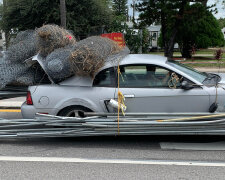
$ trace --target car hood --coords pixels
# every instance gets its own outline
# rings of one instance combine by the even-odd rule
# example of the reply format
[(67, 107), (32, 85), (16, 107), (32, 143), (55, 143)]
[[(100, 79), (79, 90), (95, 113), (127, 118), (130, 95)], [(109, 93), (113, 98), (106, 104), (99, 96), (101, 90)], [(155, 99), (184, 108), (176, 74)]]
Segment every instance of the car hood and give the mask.
[(213, 73), (219, 75), (221, 79), (219, 83), (221, 84), (225, 84), (225, 73)]

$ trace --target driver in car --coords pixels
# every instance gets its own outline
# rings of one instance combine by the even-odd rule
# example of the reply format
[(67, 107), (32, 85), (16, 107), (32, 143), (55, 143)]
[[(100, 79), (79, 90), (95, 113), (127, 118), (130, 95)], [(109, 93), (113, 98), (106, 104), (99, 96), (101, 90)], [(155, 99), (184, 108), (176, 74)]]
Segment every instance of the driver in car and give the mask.
[(154, 66), (148, 66), (147, 69), (147, 79), (149, 80), (148, 82), (148, 86), (153, 87), (168, 87), (168, 83), (170, 79), (171, 75), (171, 73), (169, 70), (165, 77), (162, 78), (164, 79), (161, 79), (157, 78), (155, 73), (156, 71), (156, 67)]

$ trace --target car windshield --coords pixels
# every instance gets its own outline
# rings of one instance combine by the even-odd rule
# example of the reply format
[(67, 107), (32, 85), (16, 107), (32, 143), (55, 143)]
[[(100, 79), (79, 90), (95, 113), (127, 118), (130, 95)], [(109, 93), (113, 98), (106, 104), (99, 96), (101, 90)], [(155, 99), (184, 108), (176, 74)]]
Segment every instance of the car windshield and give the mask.
[(200, 82), (200, 83), (204, 83), (202, 82), (208, 77), (206, 73), (200, 72), (187, 66), (185, 66), (185, 65), (175, 61), (171, 60), (169, 60), (168, 63), (170, 65), (181, 71), (185, 73), (194, 79)]

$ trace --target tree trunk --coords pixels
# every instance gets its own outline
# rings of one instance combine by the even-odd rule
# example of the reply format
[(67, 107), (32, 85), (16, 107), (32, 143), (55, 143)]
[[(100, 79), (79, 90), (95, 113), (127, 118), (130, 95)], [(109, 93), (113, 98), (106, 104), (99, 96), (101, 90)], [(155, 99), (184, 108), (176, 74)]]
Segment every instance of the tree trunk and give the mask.
[(201, 2), (203, 6), (207, 7), (207, 4), (208, 0), (202, 0), (202, 2)]
[(192, 48), (190, 44), (191, 43), (185, 42), (183, 44), (182, 51), (181, 51), (183, 59), (184, 58), (188, 58), (189, 60), (192, 56)]
[(168, 41), (165, 41), (165, 48), (164, 55), (169, 58), (172, 58), (173, 56), (174, 46), (175, 42), (175, 38), (177, 34), (178, 30), (178, 28), (181, 24), (183, 15), (184, 15), (184, 10), (186, 3), (187, 5), (187, 0), (183, 0), (181, 6), (177, 15), (178, 16), (175, 23), (173, 27), (172, 33)]
[(175, 42), (175, 38), (177, 34), (177, 27), (174, 27), (172, 33), (172, 34), (168, 42), (166, 42), (166, 44), (164, 54), (166, 57), (172, 58), (173, 57), (174, 47)]
[(166, 26), (166, 22), (165, 15), (164, 11), (161, 11), (161, 25), (162, 23), (161, 27), (162, 39), (162, 43), (163, 47), (161, 48), (165, 48), (166, 44), (165, 46), (166, 38), (166, 30), (167, 32)]
[(5, 34), (5, 46), (6, 50), (7, 50), (10, 44), (10, 39), (11, 39), (9, 31), (6, 31)]
[(61, 26), (66, 29), (66, 2), (65, 1), (67, 0), (60, 0), (60, 12), (61, 22)]

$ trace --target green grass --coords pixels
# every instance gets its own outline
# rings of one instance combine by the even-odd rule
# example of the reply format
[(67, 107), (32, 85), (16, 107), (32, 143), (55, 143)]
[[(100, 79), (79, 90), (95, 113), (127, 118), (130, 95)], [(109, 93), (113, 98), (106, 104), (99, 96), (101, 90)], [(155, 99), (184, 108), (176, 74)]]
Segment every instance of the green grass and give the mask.
[[(223, 48), (222, 48), (224, 52), (222, 58), (219, 63), (201, 63), (202, 62), (217, 62), (216, 58), (215, 60), (214, 57), (214, 56), (216, 49), (203, 49), (196, 51), (195, 55), (192, 57), (196, 59), (188, 59), (184, 62), (195, 62), (194, 64), (185, 64), (188, 66), (196, 68), (197, 67), (220, 68), (225, 68), (225, 47)], [(149, 54), (162, 55), (163, 57), (164, 53), (165, 52), (150, 52)], [(181, 57), (181, 53), (179, 52), (174, 52), (174, 57)], [(199, 62), (200, 63), (196, 63), (197, 62)]]
[[(207, 56), (203, 56), (209, 58), (215, 57), (214, 56), (214, 54), (216, 50), (212, 49), (204, 49), (196, 51), (195, 55), (193, 56), (204, 55), (209, 55)], [(164, 55), (164, 52), (150, 52), (149, 54)], [(181, 56), (181, 53), (179, 52), (174, 52), (174, 56), (176, 57), (177, 56)], [(224, 51), (222, 58), (223, 57), (224, 59), (225, 57), (225, 53)], [(224, 50), (225, 51), (225, 48), (221, 48)]]
[[(216, 59), (205, 60), (203, 59), (197, 59), (193, 60), (189, 59), (184, 62), (195, 62), (193, 63), (200, 62), (198, 63), (205, 62), (218, 62)], [(221, 63), (225, 63), (225, 59), (221, 59), (219, 62)]]
[(206, 67), (211, 68), (225, 68), (225, 63), (219, 63), (221, 64), (217, 63), (216, 64), (212, 64), (204, 63), (206, 64), (200, 63), (196, 63), (198, 64), (184, 64), (190, 67), (195, 67), (193, 68), (200, 67), (204, 67), (208, 68)]

